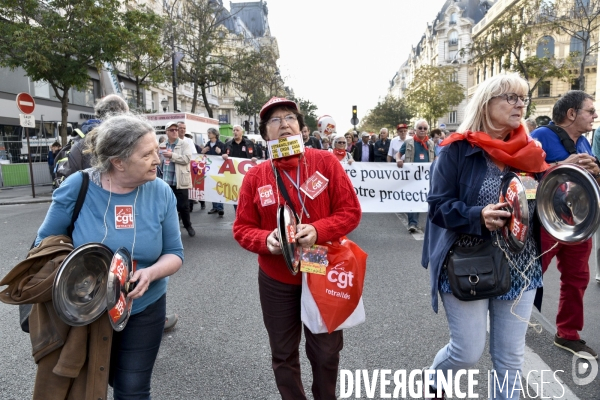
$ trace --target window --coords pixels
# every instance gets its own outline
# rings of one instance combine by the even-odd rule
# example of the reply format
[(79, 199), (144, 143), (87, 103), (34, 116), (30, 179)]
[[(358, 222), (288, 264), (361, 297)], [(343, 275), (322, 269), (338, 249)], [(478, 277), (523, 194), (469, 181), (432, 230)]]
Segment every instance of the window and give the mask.
[(449, 124), (456, 124), (457, 122), (457, 111), (451, 111), (449, 114), (449, 119), (448, 117)]
[[(575, 37), (571, 37), (570, 44), (570, 53), (576, 53), (572, 55), (575, 56), (582, 56), (582, 55), (584, 51), (584, 44), (582, 39), (580, 39), (584, 36), (584, 32), (580, 31), (579, 31)], [(587, 48), (589, 49), (589, 33), (588, 36), (587, 34), (588, 38)]]
[(458, 32), (456, 31), (451, 31), (449, 35), (449, 45), (452, 46), (457, 46), (458, 44)]
[(554, 57), (555, 45), (554, 39), (550, 36), (544, 36), (539, 40), (537, 45), (536, 56), (539, 58), (550, 58)]
[(450, 82), (458, 82), (458, 71), (454, 71), (450, 76)]
[(539, 83), (538, 90), (538, 97), (550, 97), (550, 90), (551, 86), (550, 81), (543, 81)]
[(451, 25), (455, 25), (457, 22), (457, 15), (456, 13), (452, 13), (450, 17), (449, 24)]
[(34, 91), (34, 96), (39, 97), (50, 99), (50, 91), (51, 89), (49, 84), (45, 81), (35, 81), (34, 83), (33, 81)]

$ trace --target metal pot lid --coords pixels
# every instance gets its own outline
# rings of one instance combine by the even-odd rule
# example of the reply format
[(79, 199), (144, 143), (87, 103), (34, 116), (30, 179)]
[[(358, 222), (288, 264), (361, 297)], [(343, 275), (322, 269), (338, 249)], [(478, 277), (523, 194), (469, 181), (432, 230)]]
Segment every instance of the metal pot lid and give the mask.
[(284, 259), (288, 268), (292, 275), (296, 275), (299, 271), (300, 267), (300, 252), (296, 245), (297, 218), (295, 214), (288, 205), (279, 205), (277, 213), (278, 233), (278, 237)]
[(62, 263), (57, 272), (53, 285), (52, 293), (54, 309), (63, 322), (71, 326), (83, 326), (91, 323), (100, 317), (106, 308), (106, 285), (109, 267), (114, 253), (106, 246), (99, 243), (89, 243), (78, 247), (71, 252)]
[(133, 273), (133, 265), (130, 253), (126, 248), (122, 247), (115, 252), (110, 265), (108, 275), (106, 286), (106, 304), (108, 311), (108, 318), (114, 330), (118, 332), (124, 329), (130, 316), (133, 300), (127, 297), (128, 293), (135, 287), (134, 283), (128, 283)]
[(568, 244), (578, 243), (591, 238), (600, 223), (600, 189), (591, 174), (584, 169), (574, 164), (564, 164), (548, 168), (538, 187), (536, 194), (538, 213), (540, 221), (549, 234), (560, 242)]
[(526, 190), (517, 174), (513, 172), (508, 172), (503, 176), (500, 189), (499, 203), (508, 203), (507, 209), (511, 214), (506, 224), (502, 227), (501, 232), (503, 238), (510, 251), (514, 253), (519, 253), (524, 250), (529, 230), (529, 210), (527, 200)]

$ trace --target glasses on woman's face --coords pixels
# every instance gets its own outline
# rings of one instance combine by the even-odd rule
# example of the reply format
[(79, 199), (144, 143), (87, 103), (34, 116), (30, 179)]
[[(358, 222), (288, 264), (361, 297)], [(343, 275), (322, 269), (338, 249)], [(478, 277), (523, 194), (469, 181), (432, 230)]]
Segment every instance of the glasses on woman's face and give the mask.
[(346, 145), (347, 142), (345, 141), (338, 141), (334, 144), (339, 145)]
[(276, 117), (270, 118), (267, 123), (267, 124), (273, 127), (277, 128), (281, 126), (282, 121), (286, 120), (284, 121), (289, 125), (290, 125), (295, 122), (297, 122), (297, 116), (293, 114), (289, 114), (282, 118), (280, 117)]
[(515, 93), (507, 93), (494, 97), (501, 97), (505, 99), (511, 105), (516, 105), (518, 102), (518, 100), (521, 100), (526, 107), (528, 105), (530, 101), (529, 97), (523, 95), (519, 95)]
[(419, 130), (423, 130), (427, 131), (428, 129), (428, 127), (427, 127), (420, 126), (415, 129)]

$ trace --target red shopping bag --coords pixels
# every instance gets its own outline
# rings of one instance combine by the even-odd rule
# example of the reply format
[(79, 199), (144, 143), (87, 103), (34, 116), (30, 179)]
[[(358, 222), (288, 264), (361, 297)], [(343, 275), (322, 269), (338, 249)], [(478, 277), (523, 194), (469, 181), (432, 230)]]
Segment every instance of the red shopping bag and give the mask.
[(366, 269), (367, 254), (356, 244), (344, 236), (337, 242), (327, 244), (328, 250), (327, 258), (328, 262), (326, 275), (312, 274), (307, 274), (308, 286), (329, 333), (334, 331), (353, 313), (360, 301), (362, 294)]

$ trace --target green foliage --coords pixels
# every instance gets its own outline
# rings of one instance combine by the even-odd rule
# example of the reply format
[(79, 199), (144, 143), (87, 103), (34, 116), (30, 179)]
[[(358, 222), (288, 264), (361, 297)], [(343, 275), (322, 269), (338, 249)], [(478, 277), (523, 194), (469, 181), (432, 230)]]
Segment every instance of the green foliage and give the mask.
[(113, 62), (118, 59), (127, 36), (126, 30), (122, 25), (122, 14), (119, 10), (121, 3), (117, 0), (57, 0), (46, 2), (31, 0), (0, 0), (0, 10), (3, 20), (0, 26), (0, 65), (13, 69), (21, 67), (33, 81), (47, 81), (61, 101), (62, 109), (62, 139), (66, 144), (66, 127), (68, 112), (68, 95), (71, 88), (83, 88), (89, 82), (88, 67), (105, 62)]
[(309, 127), (310, 131), (313, 131), (317, 129), (317, 121), (318, 117), (315, 111), (319, 108), (309, 100), (295, 97), (290, 95), (290, 99), (296, 102), (302, 113), (303, 113), (304, 117), (305, 124)]
[[(528, 95), (531, 99), (533, 93), (542, 81), (552, 78), (566, 79), (569, 75), (569, 64), (565, 59), (560, 60), (549, 56), (538, 58), (536, 52), (539, 37), (553, 28), (543, 24), (540, 18), (540, 7), (546, 7), (541, 0), (524, 0), (506, 9), (500, 18), (494, 22), (486, 32), (486, 36), (479, 36), (474, 39), (470, 52), (473, 62), (481, 68), (490, 68), (492, 63), (499, 63), (505, 71), (517, 72), (528, 82), (529, 88)], [(526, 112), (525, 119), (532, 113), (531, 101)]]
[(413, 113), (407, 105), (405, 100), (388, 95), (384, 99), (379, 101), (377, 105), (362, 119), (358, 128), (361, 131), (379, 132), (380, 129), (385, 127), (393, 131), (398, 123), (408, 123), (413, 116)]
[(142, 7), (138, 9), (128, 10), (124, 16), (124, 25), (128, 33), (127, 38), (127, 44), (124, 48), (123, 58), (128, 67), (125, 73), (129, 74), (136, 83), (136, 106), (139, 110), (143, 105), (140, 98), (141, 90), (153, 84), (164, 83), (168, 78), (171, 71), (170, 64), (170, 50), (162, 44), (162, 38), (165, 22), (163, 18), (146, 7)]
[(414, 77), (409, 86), (406, 92), (406, 100), (409, 106), (415, 113), (419, 117), (427, 120), (430, 126), (434, 126), (436, 120), (449, 112), (451, 108), (461, 103), (465, 97), (465, 88), (454, 78), (456, 71), (453, 66), (447, 66), (439, 67), (426, 65), (421, 67), (415, 72)]

